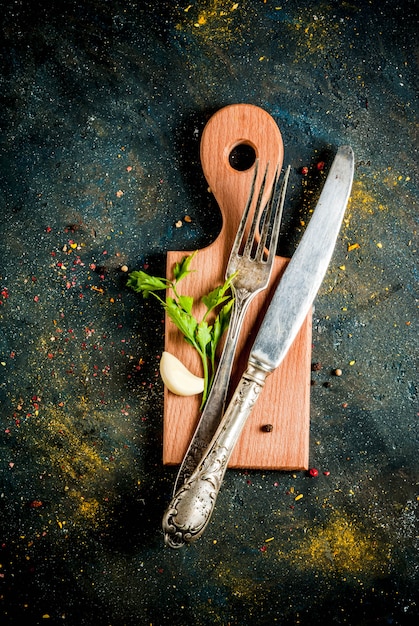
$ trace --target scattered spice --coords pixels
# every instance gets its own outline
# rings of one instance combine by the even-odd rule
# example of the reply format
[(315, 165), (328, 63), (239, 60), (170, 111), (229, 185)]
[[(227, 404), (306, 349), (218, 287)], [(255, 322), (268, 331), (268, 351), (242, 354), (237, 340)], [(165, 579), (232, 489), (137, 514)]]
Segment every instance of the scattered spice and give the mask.
[(312, 363), (311, 367), (311, 371), (320, 371), (322, 367), (321, 363), (319, 362), (314, 362), (316, 363)]
[(303, 166), (301, 169), (301, 173), (304, 177), (305, 176), (308, 174), (308, 170), (309, 171), (307, 166)]
[(316, 166), (318, 171), (323, 171), (325, 167), (325, 162), (323, 161), (319, 161)]
[(261, 430), (264, 432), (272, 432), (273, 430), (273, 425), (271, 424), (266, 424), (262, 426)]
[(319, 475), (319, 471), (315, 468), (314, 467), (309, 469), (309, 475), (312, 477), (317, 477)]
[(336, 368), (333, 372), (334, 375), (338, 377), (342, 376), (342, 370), (338, 368)]
[(39, 508), (43, 506), (43, 502), (39, 500), (33, 500), (30, 504), (29, 506), (32, 508)]

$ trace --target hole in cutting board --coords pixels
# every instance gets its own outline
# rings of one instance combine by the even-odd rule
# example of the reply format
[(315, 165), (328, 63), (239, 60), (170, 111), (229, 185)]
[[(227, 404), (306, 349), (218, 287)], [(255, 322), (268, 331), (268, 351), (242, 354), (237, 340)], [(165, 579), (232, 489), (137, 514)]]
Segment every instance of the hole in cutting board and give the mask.
[(229, 162), (232, 168), (238, 171), (246, 171), (252, 167), (256, 160), (256, 153), (254, 148), (250, 144), (241, 143), (233, 148), (229, 155)]

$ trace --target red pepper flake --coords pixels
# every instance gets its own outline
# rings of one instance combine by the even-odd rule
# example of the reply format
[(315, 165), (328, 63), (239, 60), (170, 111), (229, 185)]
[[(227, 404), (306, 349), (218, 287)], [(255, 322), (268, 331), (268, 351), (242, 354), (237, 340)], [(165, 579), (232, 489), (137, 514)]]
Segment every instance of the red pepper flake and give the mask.
[(325, 162), (323, 161), (319, 161), (316, 166), (318, 171), (323, 171), (325, 167)]
[(45, 230), (45, 232), (50, 233), (52, 230), (53, 229), (49, 226), (47, 226)]
[(267, 547), (266, 545), (263, 545), (260, 547), (260, 551), (263, 553), (267, 551)]
[(307, 175), (309, 170), (307, 166), (305, 166), (301, 168), (301, 173), (304, 177), (305, 176)]
[(329, 476), (330, 475), (330, 471), (327, 470), (322, 473), (326, 476)]
[(319, 471), (315, 468), (310, 468), (309, 471), (309, 475), (312, 477), (317, 477), (319, 473)]
[(39, 296), (37, 295), (35, 295), (33, 299), (35, 301), (33, 302), (38, 302), (39, 300)]
[(43, 506), (43, 502), (39, 500), (33, 500), (30, 504), (29, 506), (32, 508), (39, 508)]

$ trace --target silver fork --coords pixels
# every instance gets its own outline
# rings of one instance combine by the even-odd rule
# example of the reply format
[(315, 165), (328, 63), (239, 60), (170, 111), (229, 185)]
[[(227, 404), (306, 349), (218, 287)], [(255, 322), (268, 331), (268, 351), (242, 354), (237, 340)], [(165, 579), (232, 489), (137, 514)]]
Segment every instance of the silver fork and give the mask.
[[(262, 207), (262, 198), (264, 194), (269, 163), (265, 169), (247, 239), (243, 240), (251, 208), (254, 202), (256, 181), (258, 170), (257, 160), (248, 200), (238, 229), (225, 272), (226, 278), (237, 272), (232, 282), (232, 289), (234, 300), (229, 327), (210, 393), (208, 397), (198, 424), (177, 476), (173, 492), (175, 495), (195, 469), (212, 438), (223, 415), (229, 382), (241, 326), (246, 312), (250, 303), (258, 293), (265, 289), (268, 285), (276, 252), (290, 166), (286, 171), (280, 192), (278, 195), (279, 172), (276, 171), (271, 195), (265, 207)], [(256, 236), (257, 232), (261, 233), (258, 240)], [(263, 208), (267, 209), (262, 213)]]

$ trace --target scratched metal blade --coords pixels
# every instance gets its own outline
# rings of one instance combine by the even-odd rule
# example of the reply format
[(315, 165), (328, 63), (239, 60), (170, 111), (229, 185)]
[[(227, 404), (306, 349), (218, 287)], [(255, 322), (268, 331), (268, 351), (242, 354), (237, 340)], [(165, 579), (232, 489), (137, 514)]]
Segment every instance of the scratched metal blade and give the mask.
[(350, 146), (343, 146), (338, 149), (313, 215), (298, 247), (286, 269), (269, 306), (251, 351), (249, 362), (258, 366), (269, 372), (278, 367), (292, 344), (308, 313), (329, 265), (340, 229), (352, 185), (354, 169), (354, 155)]

